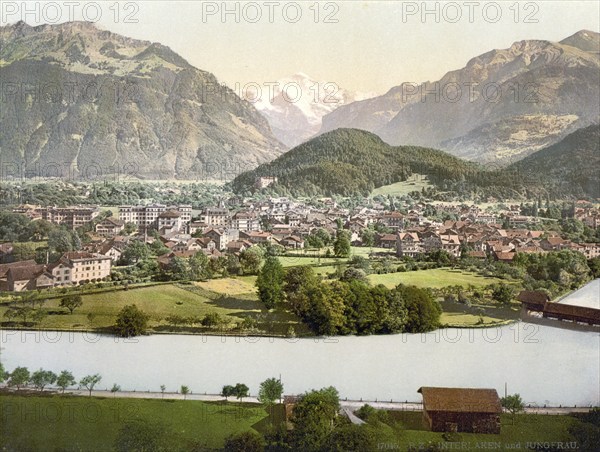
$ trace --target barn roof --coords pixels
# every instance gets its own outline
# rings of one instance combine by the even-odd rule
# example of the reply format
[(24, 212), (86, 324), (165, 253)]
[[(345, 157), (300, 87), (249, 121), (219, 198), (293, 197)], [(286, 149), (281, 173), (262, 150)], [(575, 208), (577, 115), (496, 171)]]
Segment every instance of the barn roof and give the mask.
[(468, 388), (423, 387), (417, 391), (422, 394), (423, 398), (424, 410), (429, 411), (463, 412), (486, 413), (501, 413), (502, 409), (496, 389)]
[(18, 268), (19, 267), (29, 267), (37, 265), (36, 261), (34, 260), (28, 260), (24, 261), (20, 261), (12, 263), (4, 264), (0, 264), (0, 277), (4, 277), (10, 269)]
[(542, 291), (535, 291), (523, 290), (518, 294), (517, 299), (522, 302), (541, 304), (543, 304), (551, 299), (548, 294)]

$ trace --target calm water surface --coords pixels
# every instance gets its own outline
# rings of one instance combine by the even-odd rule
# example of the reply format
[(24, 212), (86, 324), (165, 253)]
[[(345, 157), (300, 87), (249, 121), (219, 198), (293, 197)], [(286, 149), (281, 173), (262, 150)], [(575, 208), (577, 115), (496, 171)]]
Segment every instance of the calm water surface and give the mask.
[(420, 401), (419, 386), (493, 387), (502, 395), (507, 382), (509, 393), (519, 392), (526, 402), (541, 405), (600, 405), (600, 333), (574, 331), (520, 322), (512, 325), (488, 329), (448, 329), (426, 334), (308, 339), (239, 338), (212, 336), (158, 335), (125, 340), (108, 336), (80, 333), (1, 331), (2, 362), (9, 371), (19, 365), (31, 369), (71, 370), (77, 378), (92, 373), (101, 373), (100, 389), (118, 383), (123, 390), (158, 391), (161, 384), (165, 384), (168, 391), (175, 391), (184, 383), (195, 393), (218, 393), (224, 384), (246, 383), (255, 395), (261, 380), (281, 375), (286, 393), (291, 394), (330, 385), (337, 387), (341, 396), (350, 399)]

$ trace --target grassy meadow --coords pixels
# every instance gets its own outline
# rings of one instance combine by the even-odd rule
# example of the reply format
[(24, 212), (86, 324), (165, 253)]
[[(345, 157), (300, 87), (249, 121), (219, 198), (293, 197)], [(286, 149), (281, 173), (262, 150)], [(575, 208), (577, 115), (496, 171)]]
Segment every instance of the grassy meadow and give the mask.
[(476, 273), (466, 272), (461, 270), (443, 269), (429, 269), (416, 271), (381, 274), (372, 274), (368, 276), (369, 280), (372, 284), (382, 284), (389, 288), (392, 288), (399, 284), (412, 285), (424, 288), (441, 288), (454, 285), (482, 287), (490, 284), (499, 282), (500, 280), (496, 278), (491, 278), (482, 276)]
[[(262, 405), (236, 402), (207, 402), (191, 400), (133, 399), (106, 397), (85, 397), (27, 394), (23, 391), (19, 394), (2, 391), (0, 395), (0, 411), (2, 418), (0, 425), (0, 450), (113, 450), (120, 429), (129, 421), (136, 420), (163, 428), (169, 439), (169, 451), (194, 450), (220, 450), (229, 435), (250, 430), (263, 434), (269, 430), (272, 421), (278, 426), (282, 420), (282, 407), (278, 405), (271, 419)], [(385, 411), (385, 422), (375, 421), (368, 424), (375, 435), (377, 443), (387, 445), (386, 449), (406, 450), (410, 447), (424, 447), (428, 444), (437, 444), (441, 450), (451, 449), (474, 450), (483, 448), (528, 450), (528, 444), (574, 441), (568, 427), (583, 423), (576, 418), (566, 415), (519, 414), (514, 418), (508, 414), (501, 415), (501, 434), (478, 434), (462, 433), (454, 434), (452, 442), (447, 441), (441, 433), (428, 431), (423, 423), (421, 411)]]

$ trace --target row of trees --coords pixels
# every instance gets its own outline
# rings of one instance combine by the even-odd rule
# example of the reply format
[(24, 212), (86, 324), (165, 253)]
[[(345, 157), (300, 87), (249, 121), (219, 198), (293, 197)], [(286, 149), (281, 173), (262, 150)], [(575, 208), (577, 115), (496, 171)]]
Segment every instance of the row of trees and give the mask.
[[(51, 371), (42, 369), (32, 372), (26, 367), (17, 367), (11, 372), (6, 372), (1, 362), (0, 365), (0, 383), (7, 382), (8, 387), (15, 387), (19, 390), (24, 387), (30, 385), (42, 392), (48, 386), (54, 385), (62, 390), (63, 394), (67, 388), (78, 384), (71, 371), (64, 370), (57, 374)], [(84, 376), (79, 382), (79, 386), (88, 389), (90, 396), (94, 388), (101, 380), (101, 376), (98, 374)]]

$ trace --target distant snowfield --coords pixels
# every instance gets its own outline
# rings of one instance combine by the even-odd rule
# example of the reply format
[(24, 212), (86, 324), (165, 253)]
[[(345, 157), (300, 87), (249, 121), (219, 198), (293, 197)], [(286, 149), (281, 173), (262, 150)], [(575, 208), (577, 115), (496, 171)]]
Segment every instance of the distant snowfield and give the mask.
[(600, 309), (600, 279), (596, 279), (561, 300), (560, 303), (570, 305), (599, 309)]

